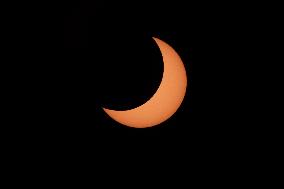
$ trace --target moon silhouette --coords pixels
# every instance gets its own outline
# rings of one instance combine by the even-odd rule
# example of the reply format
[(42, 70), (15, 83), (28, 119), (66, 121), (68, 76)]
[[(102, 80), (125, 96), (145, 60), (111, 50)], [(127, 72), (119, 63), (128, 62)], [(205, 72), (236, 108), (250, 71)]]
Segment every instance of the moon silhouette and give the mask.
[(161, 40), (157, 38), (153, 38), (157, 44), (161, 52), (163, 59), (164, 66), (163, 75), (161, 82), (155, 94), (146, 102), (140, 106), (133, 109), (122, 111), (113, 110), (104, 108), (103, 109), (111, 118), (120, 123), (127, 126), (137, 128), (145, 128), (154, 126), (159, 124), (165, 121), (171, 117), (177, 110), (180, 106), (184, 98), (186, 92), (187, 82), (186, 71), (183, 63), (181, 59), (174, 49), (166, 43)]

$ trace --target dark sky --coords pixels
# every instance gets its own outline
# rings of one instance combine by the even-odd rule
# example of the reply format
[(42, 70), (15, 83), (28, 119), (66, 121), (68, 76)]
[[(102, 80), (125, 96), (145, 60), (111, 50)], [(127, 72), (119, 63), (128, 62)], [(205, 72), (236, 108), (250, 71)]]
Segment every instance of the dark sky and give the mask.
[[(266, 136), (256, 134), (261, 124), (255, 124), (255, 120), (245, 121), (243, 117), (249, 118), (253, 113), (250, 100), (256, 99), (252, 94), (247, 102), (240, 97), (247, 97), (249, 89), (254, 87), (253, 82), (246, 89), (242, 88), (243, 84), (238, 82), (245, 77), (238, 70), (246, 70), (249, 61), (255, 62), (253, 58), (247, 60), (244, 56), (247, 38), (254, 36), (258, 39), (257, 32), (252, 32), (247, 36), (249, 26), (259, 17), (255, 14), (252, 19), (247, 21), (245, 27), (240, 27), (247, 18), (243, 11), (252, 12), (256, 4), (250, 7), (245, 3), (238, 2), (168, 1), (139, 2), (134, 0), (130, 2), (91, 1), (67, 2), (62, 7), (51, 5), (59, 11), (59, 15), (51, 9), (41, 17), (20, 7), (24, 13), (15, 14), (16, 22), (8, 21), (13, 13), (7, 14), (5, 18), (15, 29), (11, 27), (11, 36), (4, 36), (13, 48), (7, 59), (7, 64), (11, 67), (10, 72), (4, 69), (8, 76), (4, 78), (9, 88), (6, 92), (11, 100), (4, 99), (9, 105), (5, 112), (13, 112), (9, 118), (7, 128), (11, 131), (4, 145), (15, 143), (15, 147), (22, 148), (24, 152), (17, 153), (15, 162), (29, 154), (28, 149), (35, 153), (31, 160), (39, 159), (41, 164), (46, 164), (51, 159), (68, 164), (69, 169), (73, 169), (73, 163), (65, 163), (72, 157), (84, 157), (75, 163), (84, 163), (85, 158), (92, 161), (84, 167), (89, 168), (91, 163), (104, 166), (110, 164), (121, 166), (116, 174), (107, 170), (107, 175), (123, 174), (125, 162), (134, 161), (130, 166), (137, 171), (144, 167), (140, 162), (148, 162), (166, 169), (171, 165), (184, 169), (170, 174), (189, 172), (193, 175), (198, 175), (193, 169), (203, 173), (208, 164), (212, 176), (222, 163), (230, 169), (227, 165), (240, 165), (240, 159), (247, 159), (247, 152), (242, 157), (238, 151), (252, 152), (259, 141), (252, 136)], [(160, 52), (152, 37), (158, 37), (173, 47), (182, 59), (187, 72), (188, 84), (185, 99), (178, 110), (171, 118), (157, 126), (145, 129), (133, 129), (117, 123), (103, 112), (102, 106), (118, 110), (126, 110), (143, 104), (153, 95), (160, 84), (163, 70), (163, 64)], [(29, 7), (40, 12), (42, 7)], [(126, 176), (135, 175), (133, 171), (128, 171)], [(41, 161), (41, 157), (49, 157), (47, 161)], [(12, 147), (9, 150), (19, 152), (16, 148)], [(59, 154), (66, 154), (65, 158), (61, 158)], [(31, 18), (23, 17), (29, 13)], [(143, 176), (138, 184), (144, 182)], [(101, 164), (105, 159), (108, 164)], [(260, 100), (257, 106), (262, 105)], [(4, 49), (9, 49), (7, 45)]]

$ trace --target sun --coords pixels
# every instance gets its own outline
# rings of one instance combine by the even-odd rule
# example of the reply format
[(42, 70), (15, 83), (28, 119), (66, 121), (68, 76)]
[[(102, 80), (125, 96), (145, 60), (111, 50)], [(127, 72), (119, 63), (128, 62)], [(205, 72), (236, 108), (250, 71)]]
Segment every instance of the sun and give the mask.
[(103, 109), (108, 115), (116, 121), (122, 124), (130, 127), (139, 128), (145, 128), (154, 126), (160, 124), (168, 119), (177, 111), (181, 104), (185, 96), (187, 84), (187, 80), (186, 71), (183, 63), (180, 57), (174, 49), (166, 43), (161, 40), (157, 38), (153, 38), (157, 44), (162, 54), (164, 66), (163, 77), (159, 87), (156, 92), (147, 102), (140, 106), (133, 109), (128, 110), (124, 111), (120, 111), (112, 110), (104, 108)]

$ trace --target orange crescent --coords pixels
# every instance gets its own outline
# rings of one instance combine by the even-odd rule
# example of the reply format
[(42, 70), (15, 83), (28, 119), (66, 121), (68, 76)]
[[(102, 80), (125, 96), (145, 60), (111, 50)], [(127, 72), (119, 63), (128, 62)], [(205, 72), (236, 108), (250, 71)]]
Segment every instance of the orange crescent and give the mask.
[(137, 128), (142, 128), (151, 127), (159, 124), (165, 121), (171, 117), (177, 110), (181, 104), (184, 98), (186, 91), (187, 82), (186, 71), (183, 63), (181, 59), (174, 49), (166, 43), (159, 39), (153, 38), (157, 44), (161, 52), (163, 58), (164, 68), (162, 80), (155, 94), (146, 102), (140, 106), (133, 109), (123, 111), (119, 111), (103, 108), (103, 109), (111, 118), (120, 123), (127, 126)]

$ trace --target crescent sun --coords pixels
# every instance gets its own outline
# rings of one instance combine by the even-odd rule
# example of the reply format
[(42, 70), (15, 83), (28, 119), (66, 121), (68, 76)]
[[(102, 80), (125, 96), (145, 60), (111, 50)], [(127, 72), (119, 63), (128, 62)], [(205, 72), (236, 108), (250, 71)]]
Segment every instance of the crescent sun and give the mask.
[(166, 43), (161, 40), (157, 38), (153, 38), (157, 44), (161, 52), (163, 59), (164, 66), (163, 75), (161, 82), (155, 94), (146, 102), (140, 106), (133, 109), (122, 111), (113, 110), (104, 108), (103, 109), (111, 118), (120, 123), (127, 126), (137, 128), (145, 128), (154, 126), (160, 124), (168, 119), (177, 111), (181, 104), (185, 96), (186, 91), (187, 83), (186, 71), (183, 63), (180, 57), (174, 49)]

